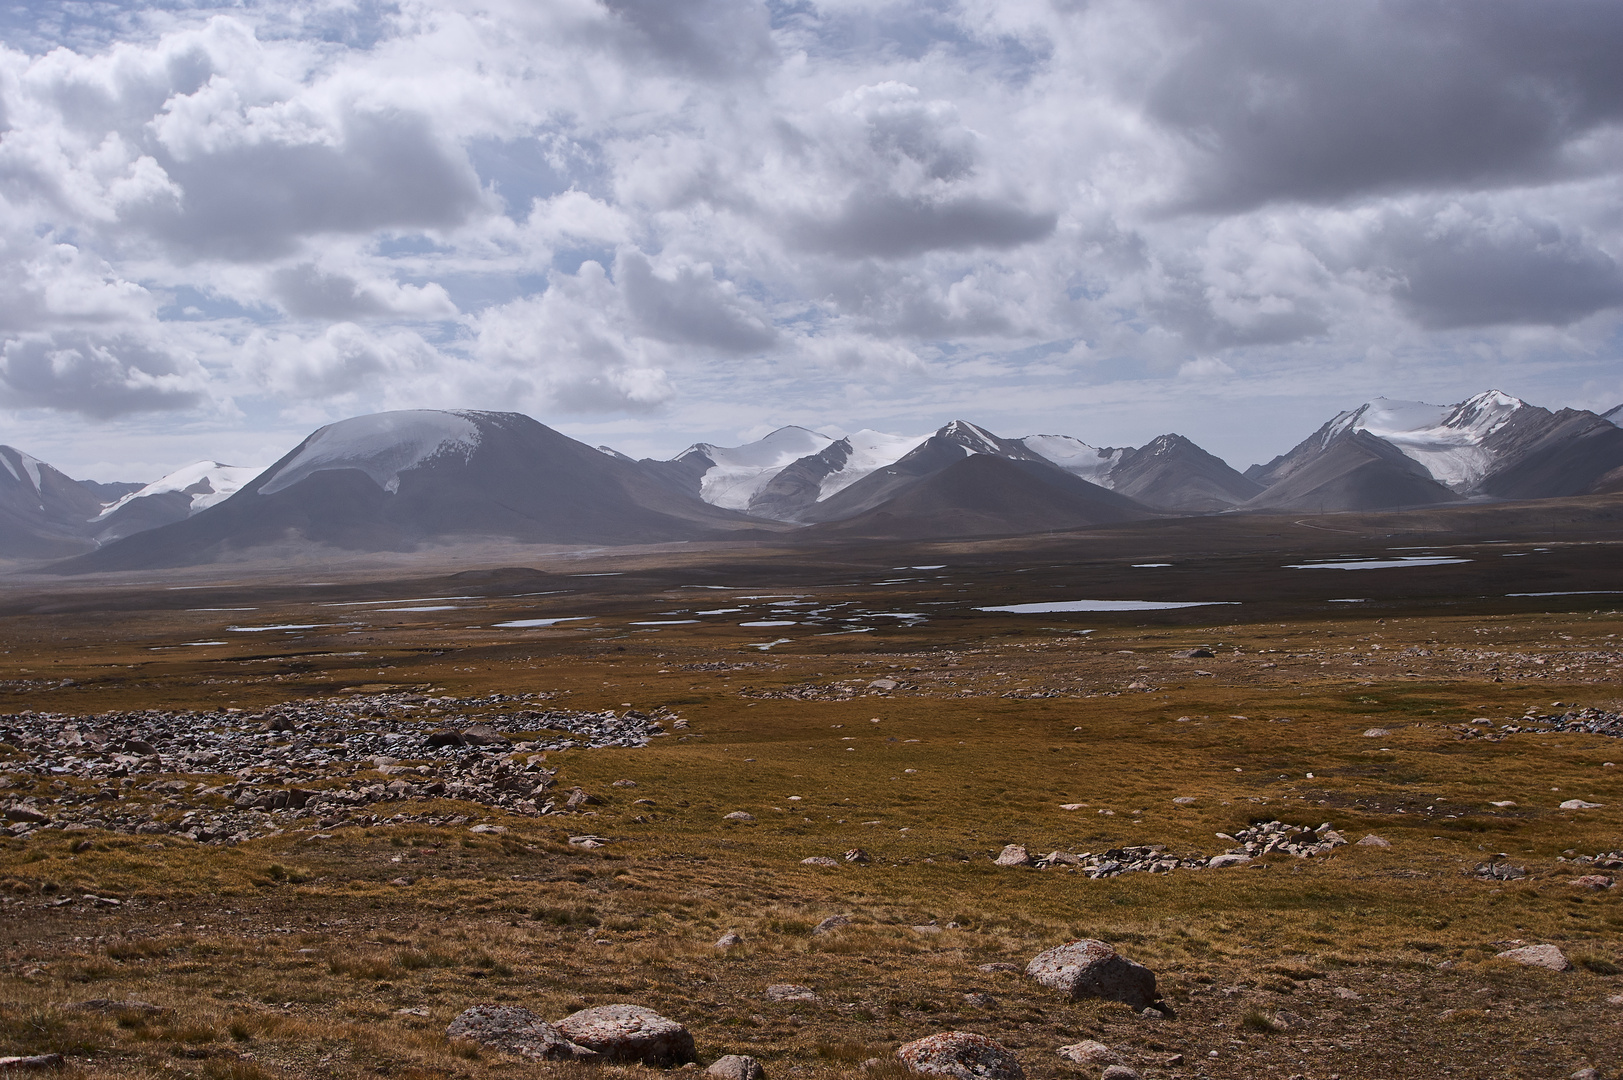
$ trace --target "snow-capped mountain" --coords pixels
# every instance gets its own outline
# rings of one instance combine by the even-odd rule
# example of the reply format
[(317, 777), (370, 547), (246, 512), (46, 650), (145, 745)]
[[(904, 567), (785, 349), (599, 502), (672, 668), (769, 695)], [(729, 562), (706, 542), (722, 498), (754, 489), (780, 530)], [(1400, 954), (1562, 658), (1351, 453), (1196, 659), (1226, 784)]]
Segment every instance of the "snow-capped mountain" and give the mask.
[(1096, 448), (1069, 436), (1036, 435), (1020, 440), (1023, 445), (1079, 478), (1125, 495), (1153, 508), (1182, 512), (1209, 512), (1229, 509), (1261, 493), (1262, 487), (1181, 435), (1166, 433), (1140, 448)]
[(9, 446), (0, 446), (0, 556), (27, 558), (61, 557), (89, 547), (86, 522), (100, 512), (102, 504), (96, 493), (41, 460)]
[(102, 543), (184, 519), (226, 499), (261, 471), (257, 468), (233, 466), (206, 460), (185, 466), (152, 483), (124, 495), (105, 507), (90, 522), (95, 538)]
[(748, 509), (752, 514), (782, 521), (800, 521), (814, 507), (879, 469), (891, 465), (921, 444), (928, 436), (894, 436), (867, 428), (832, 442), (818, 453), (806, 456), (779, 470), (752, 498)]
[(694, 444), (669, 461), (648, 463), (706, 502), (723, 508), (746, 511), (757, 494), (784, 468), (802, 458), (819, 453), (835, 441), (830, 437), (803, 427), (788, 426), (775, 430), (759, 440), (736, 447), (723, 447), (708, 443)]
[(1617, 426), (1623, 427), (1623, 404), (1619, 404), (1601, 415), (1605, 419)]
[[(1414, 484), (1412, 470), (1366, 442), (1362, 452), (1347, 452), (1341, 445), (1354, 434), (1373, 438), (1421, 467), (1423, 475), (1455, 494), (1519, 499), (1579, 495), (1595, 491), (1602, 477), (1623, 466), (1623, 431), (1596, 414), (1571, 409), (1553, 413), (1495, 389), (1450, 406), (1379, 398), (1334, 417), (1301, 444), (1265, 465), (1254, 466), (1244, 474), (1269, 490), (1248, 506), (1310, 509), (1377, 509), (1451, 501), (1423, 485)], [(1336, 476), (1335, 497), (1309, 489), (1297, 474), (1330, 453), (1341, 464), (1316, 468), (1310, 476)], [(1341, 468), (1356, 459), (1358, 483), (1349, 483)]]
[(1452, 406), (1436, 406), (1425, 403), (1378, 398), (1351, 411), (1342, 413), (1331, 421), (1322, 439), (1326, 442), (1347, 430), (1364, 430), (1386, 441), (1422, 465), (1433, 478), (1456, 491), (1465, 492), (1475, 487), (1494, 465), (1494, 453), (1484, 444), (1527, 403), (1497, 390), (1490, 390)]
[(323, 427), (229, 497), (181, 521), (135, 534), (59, 566), (65, 571), (140, 569), (197, 564), (290, 544), (304, 550), (321, 547), (366, 552), (413, 550), (419, 546), (491, 538), (533, 543), (629, 543), (680, 540), (726, 535), (762, 524), (662, 485), (638, 464), (622, 461), (516, 413), (415, 410), (357, 417)]

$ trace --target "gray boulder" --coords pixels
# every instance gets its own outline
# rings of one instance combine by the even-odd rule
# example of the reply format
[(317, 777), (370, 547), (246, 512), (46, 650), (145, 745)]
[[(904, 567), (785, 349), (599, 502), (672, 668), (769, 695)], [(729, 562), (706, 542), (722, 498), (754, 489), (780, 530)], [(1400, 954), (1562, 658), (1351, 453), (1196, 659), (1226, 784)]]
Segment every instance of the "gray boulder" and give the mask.
[(629, 1004), (611, 1004), (579, 1011), (558, 1022), (557, 1027), (570, 1041), (594, 1051), (605, 1061), (620, 1063), (639, 1063), (660, 1067), (682, 1064), (695, 1060), (696, 1052), (693, 1037), (684, 1026), (643, 1007)]
[(1009, 844), (1004, 847), (994, 861), (997, 866), (1030, 866), (1033, 860), (1025, 846), (1014, 844)]
[(446, 1037), (470, 1040), (488, 1048), (536, 1060), (549, 1061), (589, 1061), (599, 1057), (595, 1052), (573, 1042), (558, 1029), (523, 1007), (487, 1004), (474, 1006), (459, 1014), (446, 1029)]
[(765, 1070), (755, 1058), (745, 1055), (727, 1055), (714, 1062), (703, 1074), (715, 1080), (765, 1080)]
[(1079, 939), (1041, 953), (1027, 964), (1026, 974), (1042, 984), (1058, 991), (1073, 999), (1096, 998), (1127, 1003), (1136, 1013), (1157, 1003), (1156, 977), (1149, 969), (1120, 955), (1107, 943), (1092, 939)]
[(909, 1070), (926, 1075), (952, 1077), (962, 1080), (1024, 1080), (1024, 1073), (1015, 1054), (1004, 1046), (985, 1036), (973, 1033), (953, 1031), (936, 1034), (902, 1045), (895, 1055)]
[(1535, 966), (1558, 972), (1568, 971), (1572, 965), (1557, 946), (1550, 944), (1525, 946), (1498, 953), (1497, 958), (1528, 966)]
[(1085, 1067), (1100, 1067), (1120, 1063), (1121, 1057), (1108, 1046), (1095, 1040), (1084, 1040), (1081, 1042), (1060, 1047), (1057, 1052), (1060, 1056), (1072, 1062)]

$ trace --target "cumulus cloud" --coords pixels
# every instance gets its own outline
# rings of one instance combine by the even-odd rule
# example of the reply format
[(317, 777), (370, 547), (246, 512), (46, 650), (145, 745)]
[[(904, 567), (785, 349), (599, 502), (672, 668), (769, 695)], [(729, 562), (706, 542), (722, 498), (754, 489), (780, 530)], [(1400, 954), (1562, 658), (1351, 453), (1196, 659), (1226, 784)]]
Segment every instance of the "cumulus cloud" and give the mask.
[[(241, 410), (252, 417), (329, 414), (403, 404), (497, 406), (670, 428), (677, 444), (706, 434), (683, 426), (743, 410), (728, 429), (756, 420), (761, 400), (806, 399), (807, 416), (838, 417), (854, 386), (914, 417), (921, 385), (956, 410), (1024, 400), (1029, 429), (1065, 430), (1064, 403), (1129, 400), (1110, 385), (1244, 394), (1261, 379), (1316, 388), (1419, 376), (1472, 383), (1488, 365), (1523, 396), (1559, 404), (1564, 388), (1616, 383), (1605, 366), (1623, 329), (1623, 66), (1623, 8), (1590, 0), (1303, 4), (1279, 0), (1103, 0), (1061, 4), (720, 0), (406, 0), (396, 5), (179, 1), (148, 9), (76, 8), (70, 18), (16, 12), (0, 31), (0, 401), (16, 418)], [(1421, 389), (1384, 382), (1360, 392), (1417, 396)]]
[(60, 332), (19, 335), (0, 344), (0, 396), (9, 407), (46, 408), (101, 420), (128, 412), (173, 411), (197, 407), (205, 403), (207, 375), (195, 359), (161, 343), (131, 333), (100, 335), (88, 332)]

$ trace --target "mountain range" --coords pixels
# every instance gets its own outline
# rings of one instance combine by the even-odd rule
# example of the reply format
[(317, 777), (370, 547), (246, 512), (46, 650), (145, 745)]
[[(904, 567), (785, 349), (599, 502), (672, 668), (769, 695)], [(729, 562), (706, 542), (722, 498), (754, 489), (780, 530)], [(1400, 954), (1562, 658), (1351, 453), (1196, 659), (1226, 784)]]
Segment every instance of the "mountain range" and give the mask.
[(739, 447), (697, 443), (669, 460), (635, 460), (608, 447), (590, 447), (518, 413), (416, 410), (355, 417), (324, 426), (265, 471), (198, 461), (149, 484), (80, 482), (12, 447), (0, 447), (0, 556), (21, 560), (63, 559), (63, 571), (140, 569), (198, 564), (276, 548), (318, 546), (352, 552), (397, 551), (479, 537), (564, 545), (757, 538), (804, 530), (807, 536), (920, 538), (992, 535), (1073, 529), (1158, 516), (1257, 511), (1330, 512), (1433, 506), (1466, 501), (1521, 500), (1623, 492), (1623, 405), (1604, 414), (1568, 409), (1552, 412), (1495, 390), (1448, 407), (1379, 398), (1336, 415), (1288, 452), (1240, 472), (1179, 434), (1164, 434), (1139, 447), (1095, 447), (1069, 435), (1001, 436), (961, 419), (921, 437), (864, 430), (838, 437), (791, 425)]

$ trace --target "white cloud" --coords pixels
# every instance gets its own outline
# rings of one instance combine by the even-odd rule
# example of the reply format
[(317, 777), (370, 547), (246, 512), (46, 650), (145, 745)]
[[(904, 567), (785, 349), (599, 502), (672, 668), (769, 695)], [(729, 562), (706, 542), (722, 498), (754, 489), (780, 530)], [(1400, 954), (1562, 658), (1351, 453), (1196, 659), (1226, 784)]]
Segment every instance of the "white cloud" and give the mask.
[(1098, 0), (1085, 4), (823, 0), (774, 8), (753, 0), (404, 0), (396, 5), (246, 0), (227, 9), (199, 3), (86, 10), (71, 20), (17, 14), (0, 51), (0, 399), (25, 431), (94, 416), (216, 417), (235, 409), (267, 432), (291, 419), (402, 404), (531, 408), (551, 420), (670, 431), (673, 443), (750, 426), (787, 400), (803, 417), (851, 425), (983, 407), (1028, 430), (1055, 430), (1217, 388), (1256, 400), (1471, 387), (1488, 379), (1551, 405), (1605, 394), (1622, 313), (1623, 80), (1609, 58), (1623, 39), (1616, 7), (1566, 0), (1476, 13), (1357, 4), (1322, 10), (1275, 0), (1240, 0), (1220, 14), (1193, 0)]

